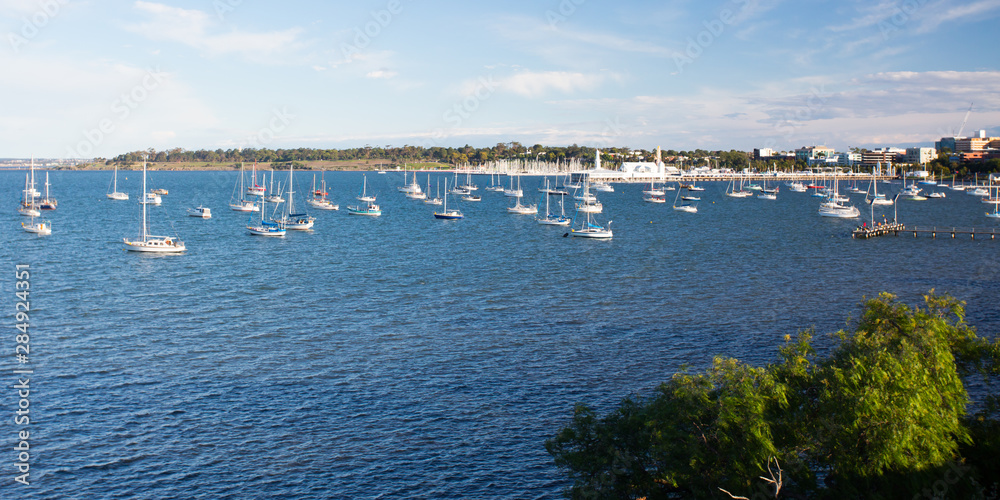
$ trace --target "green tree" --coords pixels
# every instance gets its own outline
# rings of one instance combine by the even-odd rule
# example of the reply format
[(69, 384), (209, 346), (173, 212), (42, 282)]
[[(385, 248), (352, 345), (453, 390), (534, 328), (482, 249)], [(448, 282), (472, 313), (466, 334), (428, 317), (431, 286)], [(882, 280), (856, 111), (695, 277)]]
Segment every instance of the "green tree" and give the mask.
[[(722, 490), (738, 495), (762, 494), (771, 499), (780, 485), (780, 494), (824, 498), (908, 498), (934, 484), (950, 470), (959, 470), (948, 492), (957, 498), (983, 497), (986, 487), (999, 487), (994, 451), (1000, 450), (996, 412), (965, 416), (969, 398), (961, 379), (977, 373), (994, 377), (1000, 375), (1000, 344), (983, 340), (965, 323), (963, 304), (950, 297), (926, 296), (924, 308), (912, 309), (887, 293), (866, 302), (855, 329), (834, 334), (836, 345), (827, 357), (817, 358), (808, 331), (780, 348), (778, 363), (756, 368), (732, 359), (717, 358), (703, 374), (678, 373), (648, 398), (630, 397), (604, 418), (582, 404), (575, 409), (572, 422), (545, 444), (559, 466), (567, 470), (573, 483), (568, 493), (571, 498), (718, 498)], [(997, 408), (995, 398), (987, 398), (987, 408)], [(771, 477), (781, 485), (767, 483), (759, 478)], [(783, 471), (776, 476), (772, 464), (779, 464)]]

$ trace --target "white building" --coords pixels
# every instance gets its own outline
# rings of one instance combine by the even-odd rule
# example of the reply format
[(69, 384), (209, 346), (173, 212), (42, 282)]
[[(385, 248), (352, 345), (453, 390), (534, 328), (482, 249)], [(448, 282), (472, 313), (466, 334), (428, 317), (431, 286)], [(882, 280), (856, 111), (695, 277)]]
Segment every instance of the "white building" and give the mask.
[(937, 154), (935, 148), (919, 147), (905, 149), (905, 163), (917, 165), (923, 165), (928, 163), (936, 158)]

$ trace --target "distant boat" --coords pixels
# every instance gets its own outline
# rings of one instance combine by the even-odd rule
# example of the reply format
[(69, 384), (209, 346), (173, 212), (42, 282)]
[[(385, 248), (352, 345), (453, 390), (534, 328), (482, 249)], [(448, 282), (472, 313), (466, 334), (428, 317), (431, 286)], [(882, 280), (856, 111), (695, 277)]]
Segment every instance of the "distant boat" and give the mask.
[(514, 175), (509, 175), (510, 184), (510, 188), (504, 190), (504, 195), (508, 197), (514, 197), (518, 198), (523, 197), (523, 192), (520, 187), (520, 176), (518, 176), (518, 186), (515, 190), (514, 185)]
[(437, 186), (437, 194), (433, 199), (429, 195), (429, 175), (428, 178), (428, 194), (424, 201), (425, 204), (434, 205), (442, 205), (442, 199), (440, 193), (440, 178), (438, 179)]
[(36, 217), (32, 217), (31, 222), (22, 222), (21, 225), (24, 231), (40, 235), (51, 235), (52, 231), (52, 226), (51, 221), (45, 220), (36, 220)]
[(266, 200), (261, 201), (260, 219), (255, 225), (253, 222), (253, 217), (252, 213), (246, 227), (251, 235), (255, 236), (276, 237), (284, 237), (286, 234), (286, 229), (283, 224), (272, 219), (266, 219), (264, 207)]
[(272, 168), (271, 172), (271, 176), (270, 185), (268, 191), (270, 194), (263, 198), (268, 202), (277, 204), (285, 201), (281, 194), (281, 185), (279, 181), (278, 191), (274, 191), (274, 171)]
[(735, 198), (745, 198), (753, 196), (751, 192), (743, 189), (743, 176), (740, 176), (740, 185), (738, 190), (735, 184), (736, 178), (731, 179), (729, 187), (727, 190), (726, 195), (727, 196)]
[(642, 193), (648, 198), (656, 198), (665, 196), (665, 191), (661, 189), (657, 189), (655, 186), (655, 181), (651, 178), (649, 189), (643, 191)]
[(595, 191), (602, 192), (614, 192), (614, 187), (607, 183), (602, 181), (598, 181), (593, 183), (593, 187)]
[(380, 206), (374, 203), (376, 197), (372, 196), (368, 196), (366, 192), (366, 175), (363, 175), (363, 185), (361, 193), (356, 199), (365, 201), (364, 205), (347, 206), (348, 215), (380, 216), (382, 212), (381, 211)]
[(245, 180), (243, 163), (240, 164), (240, 174), (237, 182), (234, 186), (234, 190), (229, 204), (230, 210), (241, 212), (256, 212), (260, 210), (260, 206), (253, 201), (245, 199)]
[(169, 193), (167, 189), (162, 188), (158, 188), (158, 189), (151, 190), (150, 192), (157, 195), (168, 195)]
[[(686, 212), (691, 213), (697, 213), (697, 206), (693, 204), (689, 203), (682, 203), (678, 206), (678, 200), (682, 189), (678, 189), (673, 206), (673, 210)], [(690, 190), (691, 186), (687, 186), (686, 189)]]
[(37, 200), (36, 196), (32, 195), (33, 188), (30, 186), (29, 175), (26, 173), (25, 182), (25, 187), (23, 191), (22, 201), (18, 211), (22, 216), (36, 217), (40, 216), (41, 213), (37, 205)]
[(315, 184), (315, 173), (313, 177), (312, 197), (306, 201), (312, 207), (322, 210), (339, 210), (339, 205), (331, 202), (327, 198), (328, 193), (326, 189), (325, 180), (325, 171), (322, 176), (321, 187), (318, 191)]
[(254, 161), (252, 169), (251, 181), (249, 186), (247, 188), (246, 194), (253, 196), (262, 196), (266, 193), (266, 188), (262, 185), (257, 184), (256, 169), (256, 161)]
[[(518, 183), (516, 191), (519, 195), (515, 197), (516, 201), (514, 206), (506, 208), (508, 212), (518, 214), (524, 215), (537, 214), (538, 212), (537, 205), (521, 205), (520, 201), (522, 192), (520, 182), (520, 176), (518, 176)], [(513, 184), (512, 189), (513, 191)]]
[(928, 198), (936, 198), (934, 199), (946, 198), (946, 194), (943, 192), (933, 192), (928, 194)]
[(191, 208), (187, 209), (188, 216), (201, 218), (208, 219), (212, 217), (210, 208), (199, 206), (195, 208)]
[(549, 209), (549, 198), (552, 194), (546, 193), (546, 211), (545, 209), (546, 216), (542, 218), (537, 218), (536, 220), (539, 224), (546, 225), (567, 226), (571, 223), (571, 219), (565, 216), (563, 203), (564, 201), (560, 195), (560, 214), (557, 215), (552, 213)]
[[(157, 236), (149, 234), (147, 220), (147, 203), (139, 203), (142, 207), (142, 222), (141, 231), (138, 238), (134, 239), (124, 238), (125, 249), (129, 251), (151, 253), (178, 253), (186, 251), (186, 247), (184, 243), (175, 237), (165, 236)], [(147, 193), (146, 178), (146, 159), (144, 156), (143, 161), (143, 181), (142, 192)]]
[(473, 202), (478, 202), (482, 200), (481, 196), (470, 194), (466, 194), (461, 197), (462, 201)]
[(472, 182), (471, 177), (471, 172), (467, 172), (466, 183), (457, 187), (464, 189), (467, 193), (478, 190), (478, 187)]
[(117, 176), (118, 168), (116, 162), (110, 191), (106, 194), (106, 198), (118, 201), (125, 201), (129, 199), (129, 194), (122, 192), (117, 191)]
[(45, 186), (44, 197), (38, 201), (38, 208), (41, 210), (56, 210), (58, 203), (55, 199), (50, 197), (49, 190), (50, 185), (49, 180), (48, 172), (46, 172), (45, 181)]
[(161, 195), (151, 192), (149, 192), (144, 194), (143, 200), (140, 201), (141, 204), (153, 205), (157, 206), (161, 205), (162, 201)]
[(288, 199), (284, 204), (281, 218), (275, 221), (286, 229), (295, 230), (310, 230), (314, 225), (315, 218), (310, 216), (306, 213), (296, 213), (293, 198), (293, 183), (294, 175), (293, 168), (291, 165), (289, 169), (288, 192), (287, 190)]
[(457, 219), (461, 219), (465, 216), (460, 211), (456, 210), (448, 210), (447, 205), (448, 194), (447, 183), (447, 179), (445, 179), (445, 189), (444, 204), (442, 212), (434, 212), (434, 216), (436, 219), (453, 220)]
[(613, 221), (608, 221), (607, 226), (602, 226), (594, 222), (592, 218), (593, 214), (589, 212), (581, 212), (585, 215), (582, 218), (578, 212), (577, 217), (581, 217), (580, 228), (572, 228), (568, 234), (574, 237), (597, 239), (610, 239), (614, 236), (610, 226)]
[(894, 203), (892, 199), (887, 199), (885, 195), (877, 192), (877, 187), (878, 183), (874, 182), (874, 176), (871, 182), (869, 188), (872, 192), (872, 197), (866, 197), (866, 202), (872, 205), (879, 206), (886, 206), (891, 205)]

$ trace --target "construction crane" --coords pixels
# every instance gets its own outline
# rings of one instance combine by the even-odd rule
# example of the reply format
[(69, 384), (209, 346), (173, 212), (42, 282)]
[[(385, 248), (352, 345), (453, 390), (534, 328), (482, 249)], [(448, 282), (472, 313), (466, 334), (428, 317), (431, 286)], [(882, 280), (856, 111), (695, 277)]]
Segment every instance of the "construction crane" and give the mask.
[(960, 128), (957, 134), (956, 133), (956, 137), (962, 137), (962, 133), (964, 130), (964, 128), (969, 117), (970, 116), (973, 105), (973, 103), (970, 103), (970, 106), (967, 112)]

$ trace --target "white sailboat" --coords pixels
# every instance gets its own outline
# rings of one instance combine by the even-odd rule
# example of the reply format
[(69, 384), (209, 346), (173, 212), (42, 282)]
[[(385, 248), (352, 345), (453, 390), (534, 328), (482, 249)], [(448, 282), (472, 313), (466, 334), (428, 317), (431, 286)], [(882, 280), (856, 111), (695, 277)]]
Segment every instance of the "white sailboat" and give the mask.
[(546, 193), (546, 211), (545, 209), (546, 216), (542, 218), (536, 218), (537, 222), (542, 225), (568, 226), (571, 222), (570, 218), (565, 216), (563, 205), (563, 199), (560, 195), (560, 214), (552, 214), (549, 208), (549, 199), (552, 194)]
[[(682, 189), (679, 188), (675, 196), (675, 200), (672, 206), (674, 210), (679, 211), (690, 213), (697, 213), (697, 207), (695, 204), (683, 202), (678, 206), (678, 200), (680, 196)], [(690, 186), (683, 188), (689, 190)]]
[(429, 182), (428, 185), (428, 191), (427, 198), (423, 199), (425, 204), (434, 205), (442, 205), (442, 202), (440, 186), (440, 177), (437, 183), (437, 193), (435, 197), (431, 198), (429, 194)]
[(286, 228), (279, 222), (272, 220), (266, 220), (264, 207), (267, 201), (262, 199), (261, 203), (260, 218), (258, 222), (254, 225), (252, 213), (246, 227), (251, 235), (259, 236), (282, 237), (286, 235)]
[(312, 197), (307, 200), (308, 205), (321, 210), (339, 210), (339, 205), (333, 203), (327, 199), (328, 191), (327, 193), (325, 182), (325, 171), (322, 175), (321, 183), (321, 187), (318, 191), (316, 188), (316, 182), (315, 173), (313, 176)]
[(106, 194), (106, 198), (118, 201), (125, 201), (129, 199), (128, 193), (120, 192), (117, 189), (117, 176), (118, 168), (116, 162), (112, 182), (110, 188), (110, 191)]
[(29, 176), (30, 175), (26, 174), (25, 181), (25, 186), (23, 193), (22, 200), (18, 211), (22, 216), (36, 217), (40, 216), (41, 213), (37, 205), (37, 197), (31, 194), (33, 190), (30, 185)]
[(234, 186), (234, 190), (229, 205), (231, 210), (239, 212), (256, 212), (260, 210), (260, 206), (253, 201), (245, 199), (245, 179), (243, 163), (241, 161), (239, 179)]
[[(184, 252), (186, 248), (185, 244), (175, 237), (165, 236), (157, 236), (149, 234), (147, 220), (147, 203), (139, 203), (142, 207), (142, 224), (141, 231), (137, 239), (124, 238), (125, 249), (129, 251), (153, 253), (177, 253)], [(143, 183), (142, 192), (147, 193), (146, 178), (146, 159), (144, 156), (143, 161)]]
[(51, 221), (45, 220), (36, 220), (36, 217), (32, 217), (30, 222), (22, 222), (21, 225), (24, 231), (40, 235), (51, 235), (52, 231), (52, 226)]
[(887, 206), (893, 204), (893, 200), (887, 199), (885, 195), (877, 192), (877, 184), (874, 180), (874, 175), (869, 187), (871, 191), (871, 197), (866, 197), (866, 202), (874, 206)]
[(363, 175), (363, 186), (361, 194), (356, 198), (365, 202), (364, 205), (347, 206), (348, 215), (380, 216), (382, 212), (379, 205), (375, 204), (375, 196), (368, 196), (366, 193), (366, 175)]
[[(593, 221), (593, 214), (589, 212), (578, 212), (577, 217), (581, 219), (579, 228), (573, 227), (568, 234), (574, 237), (597, 239), (610, 239), (614, 236), (610, 226), (612, 222), (609, 220), (606, 227), (600, 225)], [(580, 213), (585, 215), (580, 217)]]
[[(537, 205), (522, 205), (520, 201), (522, 197), (519, 196), (515, 197), (516, 202), (514, 206), (506, 208), (509, 213), (525, 215), (530, 215), (538, 213)], [(518, 176), (518, 181), (517, 192), (522, 194), (520, 183), (520, 176)]]
[(287, 192), (288, 198), (283, 207), (282, 217), (275, 222), (280, 224), (287, 229), (294, 230), (310, 230), (314, 224), (315, 218), (310, 216), (306, 213), (295, 213), (293, 197), (293, 183), (294, 175), (293, 168), (290, 164), (289, 171), (288, 190)]
[(271, 173), (271, 178), (270, 185), (268, 191), (270, 194), (264, 197), (266, 201), (275, 204), (282, 203), (285, 201), (281, 194), (281, 184), (279, 181), (278, 187), (278, 191), (274, 191), (274, 171), (272, 168)]
[(253, 196), (262, 196), (266, 193), (266, 188), (262, 185), (257, 185), (256, 168), (256, 162), (255, 160), (252, 167), (251, 184), (247, 188), (246, 194)]

